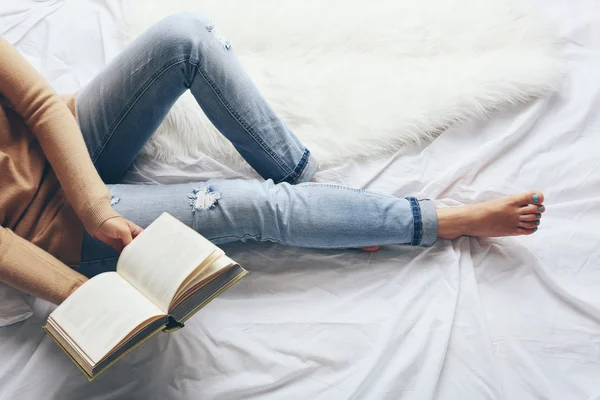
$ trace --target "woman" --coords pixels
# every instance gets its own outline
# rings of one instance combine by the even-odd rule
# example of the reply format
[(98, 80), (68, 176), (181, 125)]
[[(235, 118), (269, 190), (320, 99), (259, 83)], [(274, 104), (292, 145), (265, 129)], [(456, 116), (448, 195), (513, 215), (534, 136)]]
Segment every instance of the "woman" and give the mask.
[[(542, 193), (533, 191), (474, 205), (436, 210), (429, 200), (405, 199), (333, 185), (309, 183), (318, 166), (310, 153), (273, 112), (235, 58), (231, 45), (217, 36), (208, 20), (193, 14), (179, 14), (164, 19), (141, 36), (80, 93), (63, 101), (4, 39), (0, 39), (0, 93), (4, 99), (0, 120), (0, 280), (17, 288), (58, 304), (90, 276), (114, 268), (119, 251), (165, 210), (217, 243), (251, 239), (272, 241), (290, 245), (323, 248), (361, 247), (370, 250), (389, 243), (429, 246), (438, 238), (451, 239), (461, 235), (484, 236), (527, 235), (536, 231), (544, 210)], [(178, 97), (189, 89), (212, 122), (266, 181), (216, 180), (194, 184), (151, 186), (117, 184)]]

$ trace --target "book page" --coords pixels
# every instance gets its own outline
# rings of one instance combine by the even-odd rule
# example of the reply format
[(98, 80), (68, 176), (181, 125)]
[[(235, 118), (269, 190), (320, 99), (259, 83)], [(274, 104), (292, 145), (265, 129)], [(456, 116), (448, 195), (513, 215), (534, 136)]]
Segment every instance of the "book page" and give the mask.
[(168, 313), (169, 306), (175, 294), (183, 282), (209, 257), (214, 257), (216, 252), (223, 254), (216, 246), (189, 227), (165, 212), (125, 248), (118, 261), (117, 272), (159, 307), (164, 313)]
[(222, 256), (208, 265), (196, 274), (192, 275), (180, 288), (174, 299), (175, 300), (171, 305), (171, 307), (175, 306), (183, 300), (181, 297), (189, 295), (188, 291), (195, 289), (197, 285), (205, 283), (211, 278), (217, 275), (220, 271), (237, 264), (227, 256)]
[(71, 341), (75, 343), (88, 357), (92, 362), (97, 363), (111, 351), (123, 339), (143, 323), (157, 316), (164, 315), (158, 307), (147, 299), (130, 284), (115, 272), (109, 272), (98, 275), (86, 282), (53, 311), (49, 318), (61, 327), (69, 336)]
[(198, 290), (194, 292), (188, 297), (183, 299), (180, 304), (176, 305), (169, 315), (176, 321), (182, 323), (203, 307), (241, 279), (248, 273), (236, 263), (232, 266), (222, 270), (218, 275), (214, 277)]

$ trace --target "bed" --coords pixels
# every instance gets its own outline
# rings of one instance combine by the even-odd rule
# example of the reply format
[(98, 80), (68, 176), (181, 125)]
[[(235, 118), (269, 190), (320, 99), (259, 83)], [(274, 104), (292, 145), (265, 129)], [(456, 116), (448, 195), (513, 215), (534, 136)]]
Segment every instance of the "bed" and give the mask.
[[(551, 21), (561, 40), (568, 68), (559, 92), (514, 110), (495, 113), (489, 121), (474, 121), (451, 127), (424, 150), (401, 150), (388, 158), (366, 162), (352, 162), (320, 172), (318, 178), (393, 194), (418, 193), (439, 199), (442, 204), (466, 203), (535, 188), (545, 193), (547, 210), (540, 231), (531, 237), (496, 239), (461, 238), (451, 242), (442, 240), (427, 250), (392, 245), (370, 254), (351, 250), (314, 251), (265, 243), (226, 245), (224, 249), (252, 273), (198, 314), (176, 333), (156, 336), (90, 384), (40, 327), (55, 306), (35, 299), (31, 319), (0, 329), (0, 399), (189, 399), (351, 399), (600, 399), (600, 166), (600, 2), (592, 0), (538, 0), (539, 6)], [(0, 31), (61, 91), (73, 91), (89, 80), (127, 41), (121, 29), (129, 14), (124, 1), (4, 0), (0, 2)], [(178, 179), (202, 180), (215, 175), (228, 176), (219, 164), (204, 163), (201, 170), (190, 160), (182, 159), (180, 164), (162, 165), (159, 161), (135, 164), (127, 179), (133, 182), (169, 182)], [(74, 29), (86, 39), (71, 42), (63, 37)], [(81, 50), (91, 56), (78, 59)], [(87, 49), (73, 47), (85, 42)]]

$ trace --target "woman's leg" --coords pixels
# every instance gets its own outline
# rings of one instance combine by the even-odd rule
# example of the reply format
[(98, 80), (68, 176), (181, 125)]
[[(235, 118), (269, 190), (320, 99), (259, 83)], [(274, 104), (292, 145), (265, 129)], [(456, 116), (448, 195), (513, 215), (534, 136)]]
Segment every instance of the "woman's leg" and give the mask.
[(118, 183), (143, 146), (160, 124), (174, 103), (186, 90), (190, 90), (207, 116), (221, 133), (230, 140), (238, 151), (262, 177), (279, 182), (299, 183), (309, 181), (316, 171), (316, 162), (310, 157), (310, 153), (276, 115), (254, 85), (238, 61), (230, 44), (219, 37), (208, 19), (194, 14), (187, 13), (170, 16), (156, 24), (138, 38), (77, 95), (77, 117), (91, 156), (103, 180), (108, 184)]
[[(544, 208), (544, 196), (538, 191), (525, 192), (478, 204), (436, 210), (431, 202), (426, 200), (406, 199), (334, 185), (306, 183), (293, 186), (286, 183), (275, 184), (270, 180), (263, 182), (248, 180), (210, 180), (205, 183), (169, 185), (115, 185), (110, 188), (115, 200), (114, 207), (121, 215), (143, 227), (147, 226), (165, 211), (171, 214), (217, 244), (236, 241), (256, 240), (269, 241), (290, 245), (318, 248), (348, 248), (387, 244), (431, 245), (437, 237), (449, 239), (464, 235), (489, 237), (527, 235), (537, 231)], [(85, 234), (80, 271), (88, 277), (115, 268), (118, 252)]]
[[(210, 180), (206, 183), (167, 185), (116, 185), (109, 187), (116, 203), (114, 207), (122, 216), (145, 228), (165, 211), (191, 227), (216, 244), (250, 240), (270, 241), (288, 245), (316, 248), (343, 248), (390, 244), (403, 244), (429, 246), (436, 240), (438, 230), (436, 211), (431, 202), (397, 198), (391, 196), (334, 185), (311, 183), (292, 185), (286, 183), (274, 184), (272, 180), (262, 182), (250, 180)], [(81, 272), (87, 275), (93, 275), (114, 267), (117, 255), (116, 251), (88, 236), (84, 239)]]

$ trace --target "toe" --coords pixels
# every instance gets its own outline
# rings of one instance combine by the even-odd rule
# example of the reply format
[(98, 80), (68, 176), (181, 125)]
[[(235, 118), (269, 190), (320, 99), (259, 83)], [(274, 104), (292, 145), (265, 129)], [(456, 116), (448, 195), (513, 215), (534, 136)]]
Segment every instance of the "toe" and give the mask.
[(541, 218), (541, 214), (545, 212), (545, 207), (542, 205), (537, 205), (531, 204), (520, 208), (520, 214), (523, 215), (528, 214), (532, 214), (539, 215)]
[(533, 229), (537, 228), (540, 222), (538, 221), (534, 221), (536, 222), (521, 222), (519, 223), (519, 227), (529, 229)]
[(530, 235), (536, 232), (537, 230), (537, 228), (532, 229), (518, 228), (517, 230), (518, 234), (523, 235)]
[(535, 191), (533, 191), (529, 192), (531, 201), (535, 204), (541, 205), (544, 201), (544, 196), (542, 192), (537, 190)]
[(367, 252), (373, 252), (377, 251), (382, 247), (378, 246), (371, 246), (367, 247), (361, 248), (362, 251)]
[(541, 191), (536, 190), (532, 190), (515, 195), (514, 198), (514, 202), (522, 206), (532, 204), (542, 204), (544, 200), (544, 196)]
[(533, 222), (537, 220), (541, 217), (541, 214), (536, 214), (531, 213), (527, 214), (524, 214), (519, 217), (519, 220), (523, 222)]

